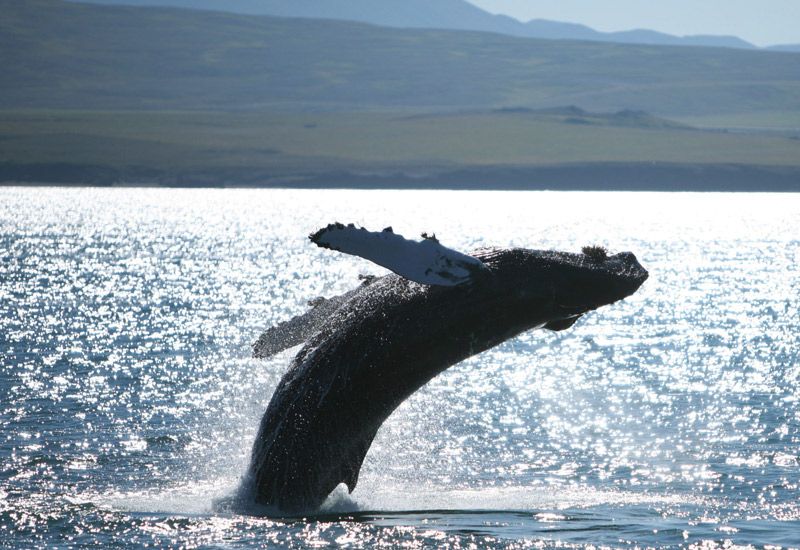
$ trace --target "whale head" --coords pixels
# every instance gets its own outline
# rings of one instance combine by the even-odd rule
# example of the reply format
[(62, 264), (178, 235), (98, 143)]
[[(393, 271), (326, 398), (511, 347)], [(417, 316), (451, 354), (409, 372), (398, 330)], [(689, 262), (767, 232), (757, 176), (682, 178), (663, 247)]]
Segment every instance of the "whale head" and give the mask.
[(634, 254), (627, 252), (609, 255), (602, 249), (595, 247), (586, 247), (583, 253), (572, 253), (523, 249), (484, 250), (474, 254), (488, 266), (493, 280), (491, 284), (499, 289), (496, 295), (501, 297), (508, 318), (516, 317), (519, 324), (529, 328), (537, 326), (559, 330), (569, 327), (580, 315), (621, 300), (635, 293), (648, 277), (648, 273), (639, 263)]

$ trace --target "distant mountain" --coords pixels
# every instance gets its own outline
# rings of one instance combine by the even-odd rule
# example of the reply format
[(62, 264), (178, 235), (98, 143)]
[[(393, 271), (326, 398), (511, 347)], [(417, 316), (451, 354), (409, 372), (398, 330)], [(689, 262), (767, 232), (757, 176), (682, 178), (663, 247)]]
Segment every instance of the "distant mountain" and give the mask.
[(498, 33), (521, 37), (664, 45), (702, 46), (754, 49), (753, 45), (737, 37), (700, 35), (680, 37), (649, 30), (634, 30), (608, 33), (600, 32), (583, 25), (537, 19), (524, 23), (510, 17), (491, 14), (464, 0), (70, 0), (97, 4), (175, 7), (255, 15), (346, 20), (400, 28), (420, 28), (466, 30)]
[(679, 37), (650, 30), (637, 29), (628, 31), (609, 33), (597, 33), (605, 36), (599, 40), (623, 43), (632, 43), (665, 45), (721, 47), (744, 49), (755, 49), (754, 45), (734, 36), (692, 35)]
[(175, 7), (228, 12), (242, 14), (341, 20), (360, 22), (399, 28), (429, 28), (463, 30), (473, 30), (524, 35), (524, 27), (520, 22), (510, 17), (492, 15), (463, 0), (245, 0), (72, 0), (89, 3), (115, 5)]
[(523, 24), (526, 29), (524, 36), (539, 38), (580, 40), (638, 44), (665, 45), (699, 46), (722, 47), (745, 49), (754, 49), (755, 46), (737, 37), (731, 36), (723, 36), (701, 35), (680, 37), (654, 31), (641, 29), (608, 33), (600, 32), (583, 25), (557, 22), (539, 19), (535, 19)]

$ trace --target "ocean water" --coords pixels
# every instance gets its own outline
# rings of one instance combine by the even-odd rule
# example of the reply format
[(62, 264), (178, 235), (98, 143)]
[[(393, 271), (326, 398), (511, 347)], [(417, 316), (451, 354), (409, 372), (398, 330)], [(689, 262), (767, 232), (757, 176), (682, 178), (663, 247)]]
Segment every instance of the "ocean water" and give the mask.
[[(800, 239), (800, 195), (747, 194), (94, 189), (0, 188), (0, 547), (40, 548), (139, 547), (224, 548), (289, 547), (534, 548), (633, 547), (800, 547)], [(250, 345), (264, 328), (304, 310), (307, 299), (344, 292), (356, 285), (359, 273), (383, 273), (367, 262), (314, 248), (305, 236), (335, 219), (379, 229), (391, 224), (399, 234), (435, 232), (443, 243), (462, 250), (487, 245), (572, 250), (591, 243), (633, 252), (652, 275), (639, 292), (625, 301), (589, 314), (564, 333), (533, 331), (449, 369), (405, 402), (384, 425), (366, 459), (355, 493), (335, 492), (319, 514), (302, 518), (272, 518), (228, 505), (247, 464), (258, 421), (296, 348), (264, 362), (249, 358)]]

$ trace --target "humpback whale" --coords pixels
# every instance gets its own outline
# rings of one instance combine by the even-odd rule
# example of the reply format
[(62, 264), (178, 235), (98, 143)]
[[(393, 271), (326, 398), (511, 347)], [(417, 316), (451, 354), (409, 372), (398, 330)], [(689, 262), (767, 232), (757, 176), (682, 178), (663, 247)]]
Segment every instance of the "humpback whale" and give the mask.
[(449, 249), (425, 234), (420, 242), (405, 239), (388, 228), (378, 233), (334, 223), (309, 236), (318, 246), (363, 257), (390, 269), (395, 273), (365, 280), (357, 288), (335, 298), (314, 300), (308, 312), (265, 332), (253, 346), (254, 357), (266, 357), (298, 344), (304, 343), (276, 388), (261, 421), (241, 490), (255, 501), (287, 514), (316, 510), (341, 482), (352, 492), (356, 486), (362, 462), (380, 426), (398, 405), (439, 373), (457, 363), (531, 329), (566, 330), (584, 314), (632, 295), (649, 276), (631, 252), (609, 255), (601, 247), (587, 247), (580, 253), (520, 249), (485, 248), (468, 255)]

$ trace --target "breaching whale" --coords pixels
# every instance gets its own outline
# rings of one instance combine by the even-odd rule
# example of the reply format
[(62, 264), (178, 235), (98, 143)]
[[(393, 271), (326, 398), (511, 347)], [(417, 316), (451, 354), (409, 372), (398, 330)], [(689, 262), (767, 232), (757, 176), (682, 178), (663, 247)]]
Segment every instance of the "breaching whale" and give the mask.
[(319, 246), (365, 257), (396, 272), (387, 276), (366, 279), (359, 287), (339, 297), (310, 301), (311, 311), (265, 332), (254, 345), (254, 357), (264, 357), (305, 342), (275, 390), (260, 425), (242, 490), (257, 502), (291, 514), (317, 509), (338, 484), (345, 483), (350, 493), (355, 488), (363, 460), (380, 426), (400, 403), (444, 369), (526, 331), (541, 328), (558, 331), (570, 328), (581, 315), (632, 295), (649, 276), (631, 252), (608, 256), (603, 248), (587, 247), (582, 254), (524, 249), (481, 249), (468, 256), (447, 248), (426, 234), (421, 242), (407, 240), (391, 231), (373, 232), (334, 223), (309, 236)]

